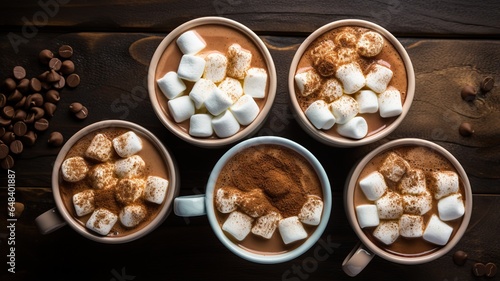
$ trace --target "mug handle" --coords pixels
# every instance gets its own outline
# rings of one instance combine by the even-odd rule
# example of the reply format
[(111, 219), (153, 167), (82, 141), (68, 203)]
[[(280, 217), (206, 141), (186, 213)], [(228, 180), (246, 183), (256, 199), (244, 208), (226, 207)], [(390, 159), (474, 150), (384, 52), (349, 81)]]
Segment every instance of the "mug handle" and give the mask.
[(360, 242), (359, 242), (348, 255), (345, 259), (342, 264), (342, 268), (347, 275), (353, 277), (359, 274), (368, 264), (372, 260), (375, 255), (370, 251)]
[(35, 223), (37, 226), (41, 234), (45, 235), (50, 233), (66, 225), (67, 223), (62, 217), (55, 207), (54, 208), (47, 211), (40, 215), (35, 219)]
[(204, 194), (199, 194), (197, 195), (193, 195), (177, 197), (174, 200), (174, 212), (177, 216), (184, 217), (189, 217), (206, 215), (205, 196)]

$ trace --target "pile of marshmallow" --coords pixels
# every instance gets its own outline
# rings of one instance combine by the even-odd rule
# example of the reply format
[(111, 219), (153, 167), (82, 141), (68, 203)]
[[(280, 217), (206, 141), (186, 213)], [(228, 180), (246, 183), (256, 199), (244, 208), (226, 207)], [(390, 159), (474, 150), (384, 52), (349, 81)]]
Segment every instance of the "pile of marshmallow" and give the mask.
[[(263, 99), (266, 95), (267, 72), (263, 68), (251, 67), (252, 53), (236, 43), (229, 46), (226, 55), (215, 50), (204, 51), (206, 44), (202, 37), (195, 31), (189, 30), (180, 35), (176, 41), (177, 45), (183, 54), (176, 72), (170, 71), (157, 81), (158, 86), (168, 99), (168, 111), (177, 124), (189, 120), (189, 135), (196, 137), (209, 137), (214, 134), (220, 138), (230, 137), (238, 132), (242, 126), (248, 125), (256, 118), (261, 110), (254, 99)], [(194, 83), (190, 92), (186, 93), (186, 83)]]
[[(464, 215), (465, 209), (463, 200), (459, 188), (459, 176), (453, 171), (438, 171), (430, 172), (426, 175), (422, 170), (411, 168), (407, 161), (395, 153), (390, 153), (378, 171), (374, 171), (359, 181), (359, 185), (367, 199), (375, 203), (356, 206), (356, 211), (358, 222), (361, 228), (370, 227), (376, 227), (373, 233), (375, 237), (385, 244), (390, 245), (400, 236), (408, 238), (421, 238), (437, 245), (446, 245), (453, 231), (453, 227), (449, 226), (446, 222), (458, 219)], [(426, 223), (423, 216), (433, 207), (433, 200), (437, 200), (438, 215), (433, 214)], [(385, 179), (397, 184), (397, 190), (388, 190)], [(428, 188), (425, 182), (429, 183)]]
[(313, 63), (314, 67), (295, 75), (295, 82), (301, 95), (305, 97), (315, 94), (317, 98), (308, 106), (304, 112), (309, 121), (319, 130), (329, 130), (336, 124), (336, 130), (342, 136), (354, 139), (364, 138), (368, 132), (368, 125), (365, 119), (357, 114), (378, 112), (382, 119), (397, 116), (402, 113), (402, 104), (400, 91), (394, 87), (388, 86), (393, 76), (393, 72), (387, 62), (380, 60), (372, 64), (365, 74), (356, 60), (363, 58), (373, 58), (382, 51), (384, 44), (384, 38), (378, 33), (369, 30), (357, 38), (354, 34), (346, 32), (338, 34), (335, 41), (329, 40), (321, 42), (312, 50)]
[[(119, 219), (121, 224), (129, 229), (138, 225), (147, 216), (147, 211), (142, 202), (144, 200), (156, 204), (161, 204), (164, 200), (169, 183), (167, 179), (155, 176), (145, 176), (146, 165), (143, 159), (137, 153), (142, 150), (142, 141), (139, 136), (131, 131), (125, 133), (110, 140), (106, 135), (98, 133), (94, 137), (85, 152), (84, 157), (78, 156), (70, 157), (64, 160), (61, 166), (61, 175), (65, 181), (74, 183), (86, 180), (92, 187), (73, 195), (73, 205), (78, 218), (92, 213), (86, 224), (87, 228), (101, 235), (107, 235)], [(121, 210), (118, 215), (103, 207), (96, 208), (95, 202), (101, 191), (113, 190), (116, 201), (122, 206)], [(112, 161), (114, 152), (120, 156), (120, 160)], [(93, 166), (91, 162), (98, 162)]]
[(264, 212), (260, 209), (249, 208), (246, 200), (252, 200), (251, 196), (246, 196), (253, 192), (251, 191), (247, 193), (234, 188), (221, 188), (216, 191), (215, 204), (218, 211), (225, 214), (229, 213), (228, 217), (222, 225), (223, 230), (239, 241), (244, 240), (250, 232), (266, 239), (270, 239), (273, 235), (276, 229), (278, 229), (284, 244), (289, 244), (307, 238), (308, 234), (305, 229), (303, 224), (315, 226), (320, 224), (323, 208), (323, 201), (318, 196), (312, 195), (308, 195), (307, 200), (302, 207), (298, 215), (285, 218), (277, 211), (270, 211)]

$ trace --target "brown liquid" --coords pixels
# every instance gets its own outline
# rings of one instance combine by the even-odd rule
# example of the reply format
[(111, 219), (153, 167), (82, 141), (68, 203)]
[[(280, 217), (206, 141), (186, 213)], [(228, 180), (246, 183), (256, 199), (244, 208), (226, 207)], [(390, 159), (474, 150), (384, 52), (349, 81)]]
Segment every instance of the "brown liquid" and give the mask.
[[(441, 155), (437, 152), (429, 148), (413, 146), (404, 146), (383, 153), (373, 158), (361, 172), (357, 182), (372, 172), (378, 170), (388, 153), (392, 151), (395, 152), (409, 163), (412, 168), (421, 169), (425, 174), (427, 180), (429, 178), (428, 173), (438, 171), (456, 171), (453, 165)], [(367, 237), (380, 248), (397, 255), (404, 256), (421, 256), (435, 251), (443, 247), (426, 241), (422, 238), (407, 238), (400, 236), (392, 245), (386, 245), (373, 236), (374, 227), (366, 227), (363, 230)], [(357, 183), (354, 192), (354, 205), (373, 204), (373, 202), (367, 199)], [(433, 196), (433, 208), (423, 215), (424, 223), (427, 223), (433, 214), (438, 215), (437, 202)], [(450, 240), (456, 233), (463, 220), (463, 215), (460, 219), (445, 222), (453, 228), (453, 231)], [(390, 181), (385, 180), (389, 190), (397, 190), (396, 185)], [(466, 201), (462, 179), (460, 179), (460, 192), (464, 201)]]
[[(146, 163), (146, 178), (148, 175), (161, 177), (168, 180), (169, 178), (165, 162), (153, 144), (147, 138), (136, 132), (141, 139), (143, 144), (143, 149), (137, 153)], [(91, 188), (92, 185), (87, 177), (81, 181), (74, 183), (67, 182), (61, 179), (60, 182), (60, 194), (63, 202), (66, 208), (71, 215), (84, 226), (92, 213), (78, 218), (75, 211), (72, 200), (73, 195), (84, 190)], [(84, 153), (96, 134), (100, 133), (106, 135), (110, 140), (130, 130), (122, 128), (108, 128), (95, 131), (81, 138), (68, 152), (65, 159), (76, 156), (80, 156), (84, 158), (89, 166), (89, 170), (95, 165), (101, 163), (84, 157)], [(141, 198), (136, 202), (145, 206), (147, 213), (146, 217), (140, 224), (133, 228), (129, 228), (122, 226), (119, 219), (115, 224), (107, 236), (125, 236), (141, 229), (154, 219), (162, 207), (164, 202), (160, 205), (149, 202)], [(100, 190), (93, 189), (95, 193), (95, 208), (103, 207), (118, 215), (123, 206), (115, 200), (113, 188), (110, 189)], [(111, 162), (122, 159), (114, 152)]]
[[(378, 55), (371, 58), (366, 58), (359, 56), (357, 62), (364, 71), (366, 76), (369, 66), (376, 63), (379, 59), (389, 63), (393, 72), (393, 76), (388, 86), (392, 86), (399, 90), (401, 94), (402, 104), (405, 101), (407, 89), (407, 75), (405, 67), (400, 55), (391, 43), (385, 38), (383, 49)], [(300, 73), (312, 68), (311, 51), (321, 42), (325, 40), (334, 40), (337, 35), (348, 28), (353, 30), (357, 33), (358, 37), (365, 32), (371, 30), (363, 27), (352, 26), (354, 27), (343, 27), (332, 30), (326, 33), (314, 40), (304, 53), (298, 64), (296, 73)], [(397, 116), (388, 118), (384, 118), (380, 117), (379, 112), (371, 113), (357, 114), (365, 119), (368, 125), (368, 131), (367, 136), (373, 135), (388, 126), (397, 119)], [(317, 92), (305, 97), (299, 94), (296, 95), (299, 104), (303, 111), (313, 102), (319, 98)], [(336, 130), (336, 125), (329, 130), (325, 130), (326, 133), (337, 137), (341, 137)], [(295, 92), (300, 94), (300, 92), (295, 84)], [(369, 88), (365, 87), (361, 90)], [(322, 77), (322, 79), (327, 79)]]
[[(262, 145), (247, 148), (238, 153), (229, 160), (220, 172), (214, 190), (215, 194), (219, 188), (229, 186), (245, 191), (256, 188), (263, 190), (269, 200), (278, 210), (284, 218), (297, 215), (305, 200), (306, 195), (316, 195), (322, 198), (322, 188), (316, 172), (307, 160), (296, 152), (288, 148), (277, 145)], [(243, 241), (238, 241), (227, 235), (234, 243), (249, 251), (262, 254), (278, 254), (289, 251), (301, 245), (304, 239), (287, 245), (284, 244), (277, 228), (272, 237), (268, 240), (250, 232)], [(276, 185), (290, 192), (296, 191), (304, 196), (303, 200), (296, 199), (297, 203), (292, 200), (286, 200), (279, 203), (278, 196), (271, 196), (269, 190), (269, 181), (277, 179), (271, 175), (275, 173), (287, 178)], [(221, 227), (229, 215), (215, 210), (216, 216)], [(304, 224), (305, 229), (310, 236), (317, 227)]]
[[(229, 46), (235, 43), (239, 44), (242, 48), (251, 52), (252, 56), (251, 67), (259, 67), (267, 70), (268, 68), (264, 58), (255, 44), (249, 37), (239, 31), (224, 25), (204, 25), (193, 28), (204, 40), (207, 45), (197, 56), (204, 57), (209, 54), (217, 51), (225, 55)], [(183, 54), (175, 43), (176, 37), (165, 50), (158, 63), (155, 75), (155, 81), (162, 77), (169, 71), (177, 71), (179, 63)], [(156, 95), (162, 110), (171, 122), (176, 123), (169, 113), (167, 104), (168, 100), (156, 84)], [(185, 133), (189, 133), (189, 120), (177, 124)], [(255, 100), (261, 111), (267, 100), (267, 94), (265, 98)], [(187, 87), (184, 93), (189, 94), (195, 82), (184, 81)], [(265, 92), (267, 93), (269, 86), (269, 76)], [(218, 138), (214, 134), (211, 138)], [(246, 127), (242, 125), (240, 130)]]

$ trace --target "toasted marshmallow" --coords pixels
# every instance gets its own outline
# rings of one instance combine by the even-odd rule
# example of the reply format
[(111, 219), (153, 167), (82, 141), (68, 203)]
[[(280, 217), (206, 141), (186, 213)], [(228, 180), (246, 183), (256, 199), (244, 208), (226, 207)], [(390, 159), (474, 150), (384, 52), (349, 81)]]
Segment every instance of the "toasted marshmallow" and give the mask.
[(76, 157), (71, 157), (64, 160), (61, 166), (61, 173), (64, 180), (70, 182), (77, 182), (85, 178), (87, 174), (89, 169), (87, 164), (83, 158), (79, 156), (74, 156)]
[(168, 180), (161, 177), (155, 176), (148, 176), (144, 189), (143, 195), (144, 199), (148, 201), (153, 203), (160, 204), (164, 201), (166, 194), (168, 188), (169, 182)]
[(403, 110), (402, 107), (401, 95), (399, 91), (395, 87), (389, 86), (383, 93), (379, 94), (378, 100), (379, 102), (379, 112), (381, 117), (385, 118), (397, 116), (401, 114)]
[(385, 91), (387, 87), (393, 76), (392, 70), (387, 67), (383, 66), (379, 64), (374, 64), (371, 68), (369, 72), (366, 76), (366, 86), (373, 90), (373, 91), (377, 93), (381, 93)]
[(390, 245), (396, 241), (396, 240), (399, 236), (399, 225), (397, 221), (382, 221), (376, 228), (373, 233), (374, 237), (375, 237), (382, 242), (387, 245)]
[(243, 92), (248, 95), (252, 96), (254, 98), (263, 98), (266, 96), (267, 74), (266, 69), (253, 67), (247, 70), (246, 75), (244, 79), (243, 86)]
[(232, 103), (236, 102), (243, 94), (243, 89), (241, 83), (237, 80), (233, 78), (229, 77), (226, 77), (218, 86), (219, 89), (226, 93), (226, 95), (230, 97), (232, 101)]
[(255, 223), (251, 230), (252, 234), (258, 235), (266, 239), (270, 239), (274, 233), (277, 227), (279, 222), (282, 218), (280, 214), (276, 212), (271, 212), (268, 214), (260, 217), (256, 219)]
[(368, 125), (366, 121), (363, 117), (359, 116), (356, 116), (348, 121), (347, 123), (343, 124), (339, 124), (337, 127), (337, 132), (342, 136), (354, 139), (360, 139), (366, 136), (368, 132)]
[(380, 222), (379, 216), (378, 215), (377, 206), (373, 204), (364, 204), (366, 205), (362, 205), (356, 206), (356, 213), (358, 221), (359, 224), (361, 228), (377, 226)]
[(332, 112), (328, 108), (328, 106), (325, 101), (321, 100), (317, 100), (312, 102), (304, 112), (309, 121), (318, 129), (322, 129), (327, 130), (331, 128), (335, 124), (336, 120)]
[(166, 73), (163, 77), (157, 80), (157, 82), (158, 86), (164, 95), (169, 99), (173, 99), (179, 96), (186, 90), (186, 86), (184, 82), (179, 78), (177, 72), (171, 71)]
[(357, 50), (360, 55), (367, 57), (373, 57), (377, 55), (381, 52), (384, 45), (384, 39), (379, 33), (372, 31), (368, 31), (361, 35), (357, 43)]
[(227, 51), (228, 64), (227, 71), (227, 75), (233, 78), (238, 79), (244, 79), (245, 73), (251, 66), (252, 54), (250, 51), (243, 49), (239, 44), (235, 43), (230, 45)]
[(302, 207), (298, 216), (299, 219), (302, 223), (310, 225), (319, 225), (321, 219), (323, 208), (323, 202), (320, 197), (312, 195), (308, 195), (307, 201), (306, 202)]
[(93, 188), (96, 189), (107, 189), (112, 188), (117, 184), (118, 179), (115, 175), (115, 165), (112, 163), (106, 162), (108, 163), (103, 163), (96, 165), (90, 170), (89, 175), (89, 179)]
[(368, 200), (374, 201), (378, 199), (386, 193), (387, 187), (386, 183), (382, 174), (377, 171), (374, 171), (359, 181), (359, 185), (364, 193)]
[(168, 103), (168, 107), (170, 115), (172, 116), (175, 121), (175, 122), (180, 123), (187, 120), (188, 119), (193, 115), (195, 114), (195, 106), (193, 100), (188, 96), (181, 96), (174, 99), (169, 100)]
[(440, 171), (438, 172), (434, 172), (430, 173), (429, 184), (430, 189), (433, 193), (435, 199), (439, 199), (454, 193), (457, 193), (459, 189), (459, 180), (458, 176), (455, 172), (451, 171)]
[(213, 115), (215, 116), (220, 114), (230, 107), (233, 103), (233, 102), (230, 96), (224, 91), (218, 88), (215, 88), (207, 97), (205, 100), (205, 106), (208, 111)]
[(225, 112), (217, 116), (212, 119), (212, 126), (214, 131), (217, 136), (221, 138), (225, 138), (233, 135), (237, 133), (240, 129), (240, 125), (237, 120), (231, 112), (230, 110), (226, 110)]
[(351, 47), (355, 47), (357, 43), (357, 38), (355, 34), (357, 32), (351, 28), (345, 28), (343, 31), (338, 33), (335, 38), (334, 41), (337, 45)]
[(341, 97), (343, 95), (343, 91), (341, 83), (336, 79), (335, 78), (331, 78), (327, 80), (321, 85), (320, 91), (319, 93), (321, 98), (325, 101), (329, 103), (334, 101)]
[(94, 205), (94, 192), (95, 191), (88, 189), (75, 194), (74, 194), (72, 198), (74, 207), (76, 214), (80, 217), (88, 214), (94, 211), (95, 206)]
[(232, 211), (222, 226), (222, 229), (231, 235), (240, 242), (250, 233), (252, 227), (253, 219), (249, 216), (243, 213), (236, 211)]
[(201, 78), (194, 84), (189, 96), (194, 103), (196, 109), (200, 109), (203, 106), (206, 99), (209, 94), (217, 87), (214, 82), (210, 80)]
[(328, 77), (334, 74), (338, 61), (336, 54), (335, 47), (336, 49), (335, 43), (331, 40), (324, 40), (319, 42), (315, 47), (310, 53), (311, 58), (314, 68), (318, 70), (319, 74), (325, 77)]
[(129, 131), (117, 137), (112, 140), (113, 146), (115, 150), (120, 157), (128, 157), (133, 155), (142, 150), (142, 141), (139, 136), (132, 131)]
[(232, 113), (237, 120), (241, 125), (249, 125), (258, 115), (260, 111), (259, 107), (253, 98), (249, 94), (244, 94), (229, 108)]
[(212, 135), (213, 135), (212, 120), (212, 115), (208, 114), (204, 114), (200, 113), (201, 114), (195, 114), (191, 116), (189, 126), (189, 133), (191, 136), (198, 137), (208, 137)]
[(108, 234), (118, 219), (117, 215), (104, 208), (100, 208), (95, 210), (94, 210), (92, 214), (86, 224), (87, 228), (99, 234), (104, 236)]
[(127, 205), (135, 202), (142, 196), (146, 182), (141, 179), (121, 179), (116, 186), (116, 191), (115, 195), (117, 200), (123, 204)]
[(397, 219), (401, 217), (403, 213), (403, 201), (400, 195), (397, 192), (389, 191), (384, 195), (374, 202), (376, 203), (378, 215), (380, 219)]
[(402, 195), (404, 209), (404, 213), (409, 214), (419, 215), (423, 215), (427, 213), (432, 207), (432, 195), (427, 190), (423, 193), (418, 195), (412, 195), (408, 194)]
[(370, 90), (360, 90), (355, 96), (359, 109), (359, 113), (373, 113), (377, 112), (379, 108), (378, 101), (378, 97), (375, 92), (374, 92)]
[(380, 168), (379, 167), (379, 172), (384, 175), (385, 178), (394, 182), (398, 182), (403, 176), (410, 168), (410, 166), (407, 161), (394, 152), (390, 152), (383, 162)]
[(402, 177), (400, 182), (398, 188), (401, 194), (419, 195), (427, 192), (425, 175), (423, 171), (419, 169), (409, 169)]
[(204, 72), (206, 62), (204, 58), (198, 56), (192, 55), (182, 55), (177, 71), (178, 77), (185, 80), (195, 82), (200, 79)]
[(335, 117), (337, 124), (345, 124), (357, 115), (359, 111), (359, 107), (356, 100), (352, 97), (347, 95), (342, 95), (341, 97), (330, 104), (331, 111)]
[(441, 221), (436, 215), (432, 215), (431, 219), (429, 221), (423, 234), (423, 239), (434, 244), (440, 245), (442, 246), (446, 244), (451, 236), (454, 228)]
[(228, 213), (232, 212), (236, 210), (238, 205), (241, 200), (241, 191), (238, 189), (230, 187), (222, 187), (217, 190), (215, 198), (215, 205), (218, 211), (222, 213)]
[(288, 244), (304, 239), (308, 237), (308, 235), (298, 217), (296, 216), (292, 216), (279, 221), (278, 226), (279, 232), (281, 236), (284, 243)]
[(415, 215), (403, 214), (399, 220), (399, 223), (400, 235), (404, 237), (411, 238), (422, 237), (424, 230), (423, 216)]
[(137, 226), (139, 223), (143, 221), (146, 216), (146, 210), (144, 206), (136, 204), (132, 204), (134, 205), (128, 205), (123, 208), (122, 209), (119, 214), (119, 218), (122, 225), (129, 228)]
[(113, 147), (112, 143), (105, 135), (101, 134), (96, 134), (92, 140), (89, 146), (85, 152), (85, 156), (92, 159), (102, 162), (106, 162), (111, 158), (113, 151)]
[(215, 83), (221, 82), (226, 76), (228, 61), (225, 55), (217, 52), (208, 54), (205, 58), (206, 62), (205, 69), (203, 76), (205, 79), (210, 80)]
[(438, 208), (439, 218), (443, 221), (449, 221), (457, 219), (463, 216), (465, 212), (465, 209), (461, 194), (457, 193), (440, 199), (438, 203)]
[(353, 62), (339, 66), (335, 74), (335, 75), (341, 82), (343, 86), (344, 93), (348, 94), (352, 94), (358, 91), (365, 86), (366, 81), (363, 73), (358, 63)]
[(302, 96), (308, 96), (317, 90), (321, 85), (321, 79), (317, 72), (313, 69), (310, 69), (310, 70), (302, 72), (296, 74), (294, 78), (296, 84), (299, 91)]
[(144, 160), (138, 155), (134, 155), (127, 158), (121, 159), (115, 162), (115, 174), (120, 178), (135, 178), (143, 176), (144, 172), (146, 166)]
[(206, 47), (206, 44), (202, 37), (195, 31), (191, 30), (185, 32), (178, 37), (176, 41), (177, 45), (183, 54), (195, 54), (202, 50)]

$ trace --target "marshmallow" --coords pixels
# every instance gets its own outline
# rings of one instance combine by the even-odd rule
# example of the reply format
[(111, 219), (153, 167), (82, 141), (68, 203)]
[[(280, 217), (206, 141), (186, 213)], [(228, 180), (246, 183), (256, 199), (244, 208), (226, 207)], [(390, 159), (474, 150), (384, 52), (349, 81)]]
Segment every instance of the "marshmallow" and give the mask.
[(453, 194), (444, 198), (440, 199), (438, 203), (438, 208), (439, 218), (443, 221), (448, 221), (457, 219), (464, 215), (465, 209), (461, 194), (457, 193), (458, 194)]
[(204, 102), (208, 95), (217, 87), (213, 81), (201, 78), (194, 84), (190, 93), (189, 92), (189, 96), (194, 103), (196, 109), (200, 109), (204, 104)]
[(361, 35), (357, 43), (357, 49), (359, 54), (366, 57), (373, 57), (377, 55), (381, 52), (384, 45), (384, 39), (379, 33), (371, 31), (369, 31)]
[(253, 67), (247, 70), (246, 75), (243, 82), (243, 92), (255, 98), (263, 98), (266, 96), (267, 74), (266, 69)]
[(76, 214), (80, 217), (88, 214), (94, 211), (94, 191), (89, 189), (88, 189), (75, 194), (74, 194), (72, 199)]
[(71, 157), (64, 160), (61, 166), (61, 173), (64, 180), (70, 182), (77, 182), (85, 178), (89, 169), (84, 159), (79, 156), (74, 156), (76, 157)]
[(112, 143), (105, 135), (101, 134), (96, 134), (85, 152), (85, 156), (92, 159), (102, 162), (108, 161), (111, 157), (113, 153), (113, 147)]
[(203, 76), (205, 79), (210, 80), (215, 83), (221, 82), (226, 76), (228, 61), (225, 55), (217, 52), (208, 54), (205, 58), (206, 62), (205, 69)]
[(235, 188), (229, 187), (222, 187), (217, 190), (215, 198), (215, 205), (218, 211), (222, 213), (229, 213), (235, 211), (241, 199), (241, 194), (240, 190)]
[(195, 54), (197, 53), (206, 47), (206, 44), (202, 37), (195, 31), (191, 30), (189, 30), (180, 35), (177, 39), (176, 42), (179, 48), (183, 54)]
[(226, 77), (218, 86), (219, 89), (226, 93), (226, 95), (230, 97), (232, 101), (232, 103), (236, 102), (243, 94), (243, 89), (240, 82), (239, 81), (235, 79), (230, 77)]
[(328, 77), (333, 75), (335, 71), (338, 61), (336, 54), (336, 46), (332, 40), (323, 40), (316, 45), (310, 53), (311, 60), (315, 69), (319, 72), (319, 74), (325, 77)]
[(268, 199), (264, 193), (261, 189), (256, 188), (244, 193), (244, 194), (241, 198), (237, 203), (239, 208), (245, 213), (253, 218), (257, 218), (266, 214), (267, 214), (272, 207), (268, 201)]
[(352, 47), (356, 46), (357, 40), (356, 31), (351, 28), (344, 28), (341, 33), (340, 31), (335, 37), (334, 42), (338, 45), (343, 46)]
[(252, 227), (253, 219), (247, 215), (243, 213), (237, 211), (233, 211), (228, 217), (221, 228), (239, 241), (242, 241), (250, 232)]
[(357, 102), (353, 97), (346, 95), (342, 95), (341, 97), (330, 104), (331, 110), (336, 120), (336, 124), (345, 124), (357, 115), (359, 111), (359, 108)]
[(138, 225), (146, 216), (146, 210), (144, 206), (135, 204), (133, 205), (128, 205), (123, 208), (122, 209), (119, 214), (119, 218), (122, 225), (126, 227), (134, 227)]
[(334, 78), (330, 78), (323, 83), (320, 89), (320, 90), (319, 94), (321, 98), (327, 102), (332, 102), (336, 100), (342, 96), (343, 95), (343, 91), (342, 86), (338, 80)]
[(379, 170), (380, 173), (384, 175), (385, 178), (394, 182), (398, 182), (407, 171), (410, 167), (406, 160), (401, 157), (397, 154), (391, 151), (384, 160)]
[(358, 222), (361, 228), (377, 226), (380, 222), (379, 216), (378, 215), (377, 206), (372, 204), (367, 204), (363, 205), (360, 205), (356, 207), (356, 211)]
[(457, 193), (459, 189), (459, 180), (458, 176), (455, 172), (451, 171), (441, 171), (435, 172), (430, 173), (429, 182), (429, 186), (430, 190), (434, 193), (434, 198), (439, 199), (454, 193)]
[(135, 202), (142, 196), (144, 189), (145, 185), (145, 181), (141, 179), (122, 179), (117, 183), (115, 193), (116, 199), (120, 202), (125, 205), (130, 204)]
[(195, 114), (191, 116), (189, 126), (189, 133), (191, 136), (198, 137), (208, 137), (212, 135), (213, 134), (212, 121), (212, 115), (208, 114), (204, 114), (200, 113), (201, 114)]
[(173, 71), (171, 71), (166, 73), (163, 77), (157, 80), (158, 87), (159, 87), (162, 92), (168, 99), (172, 99), (177, 97), (181, 95), (186, 89), (186, 86), (183, 81), (179, 78), (177, 73)]
[(323, 209), (323, 202), (319, 196), (309, 195), (306, 202), (302, 207), (298, 215), (300, 221), (305, 224), (317, 226), (320, 223)]
[(198, 56), (192, 55), (182, 55), (177, 71), (178, 77), (185, 80), (195, 82), (200, 79), (204, 72), (206, 62), (204, 58)]
[(169, 100), (168, 103), (168, 107), (170, 115), (172, 116), (175, 121), (175, 122), (180, 123), (187, 120), (188, 119), (193, 115), (195, 114), (195, 106), (192, 99), (188, 96), (181, 96), (174, 99)]
[(421, 237), (423, 235), (424, 229), (423, 217), (418, 215), (415, 215), (403, 214), (399, 220), (399, 223), (400, 235), (404, 237), (411, 238)]
[(380, 219), (396, 219), (400, 218), (403, 214), (403, 201), (400, 195), (397, 192), (389, 191), (384, 195), (374, 202), (376, 203), (378, 215)]
[(423, 171), (419, 169), (409, 169), (402, 177), (400, 182), (398, 188), (401, 194), (419, 195), (427, 192), (425, 175)]
[(318, 129), (322, 129), (327, 130), (331, 128), (335, 124), (336, 120), (332, 112), (328, 108), (328, 106), (325, 101), (321, 100), (317, 100), (312, 102), (304, 112), (309, 121)]
[(113, 146), (118, 155), (123, 158), (128, 157), (142, 150), (142, 141), (138, 135), (131, 131), (129, 131), (117, 137), (112, 140)]
[(252, 56), (251, 52), (242, 48), (239, 44), (235, 43), (228, 47), (227, 53), (228, 63), (227, 71), (227, 75), (233, 78), (238, 79), (244, 79), (245, 75), (245, 72), (249, 69), (251, 64)]
[(87, 228), (101, 235), (107, 235), (118, 220), (118, 216), (108, 210), (103, 208), (99, 208), (94, 211), (87, 222), (86, 225)]
[(104, 163), (96, 165), (90, 170), (89, 175), (89, 179), (91, 184), (94, 189), (108, 189), (113, 188), (116, 184), (118, 180), (115, 175), (115, 164), (107, 162), (109, 163)]
[(244, 94), (229, 108), (232, 113), (239, 123), (244, 126), (249, 124), (256, 118), (260, 111), (259, 107), (253, 98), (249, 94)]
[(278, 228), (284, 243), (287, 244), (307, 238), (308, 235), (303, 226), (299, 220), (298, 216), (292, 216), (279, 221)]
[(356, 116), (344, 124), (339, 124), (337, 128), (337, 132), (341, 135), (345, 137), (347, 137), (355, 139), (360, 139), (366, 136), (368, 132), (368, 125), (366, 121), (363, 117), (359, 116)]
[(374, 201), (378, 199), (386, 193), (387, 187), (386, 183), (382, 174), (376, 171), (374, 171), (360, 180), (359, 185), (368, 200)]
[(227, 93), (222, 90), (218, 88), (215, 88), (207, 97), (205, 100), (205, 106), (208, 111), (213, 115), (215, 116), (220, 114), (223, 112), (227, 109), (233, 104), (233, 100), (231, 98)]
[(156, 176), (148, 176), (146, 180), (146, 182), (143, 193), (144, 199), (150, 202), (158, 204), (161, 204), (165, 198), (169, 183), (170, 182), (166, 179)]
[(401, 96), (400, 91), (390, 85), (383, 93), (379, 94), (378, 100), (379, 104), (379, 110), (380, 116), (384, 118), (393, 117), (402, 114), (402, 107)]
[(425, 193), (417, 195), (412, 195), (408, 194), (402, 195), (404, 209), (404, 213), (418, 215), (423, 215), (429, 211), (432, 207), (432, 195), (427, 190)]
[(252, 234), (258, 235), (266, 239), (270, 239), (275, 231), (277, 227), (279, 222), (282, 218), (280, 214), (276, 212), (270, 212), (269, 214), (262, 216), (257, 219), (256, 220), (254, 225), (251, 230)]
[(432, 215), (423, 234), (423, 239), (434, 244), (440, 245), (442, 246), (446, 244), (450, 238), (453, 231), (453, 227), (449, 226), (444, 222), (439, 219), (436, 215)]
[(237, 120), (231, 112), (232, 111), (226, 110), (225, 112), (217, 116), (212, 119), (212, 126), (215, 133), (218, 137), (223, 138), (231, 136), (237, 133), (240, 129), (240, 125)]
[(127, 158), (121, 159), (115, 162), (115, 174), (120, 178), (134, 178), (142, 176), (144, 172), (145, 168), (145, 163), (141, 157), (137, 155), (132, 156)]
[(355, 63), (350, 63), (339, 66), (337, 70), (335, 75), (342, 83), (344, 90), (345, 94), (352, 94), (358, 91), (365, 86), (366, 81), (362, 71), (359, 64)]
[(378, 111), (379, 107), (378, 102), (378, 98), (375, 92), (374, 92), (370, 90), (360, 90), (355, 96), (359, 109), (359, 113), (374, 113)]
[(394, 243), (399, 236), (399, 226), (398, 222), (394, 221), (382, 221), (375, 229), (373, 233), (374, 237), (375, 237), (382, 242), (387, 245)]
[(355, 49), (354, 48), (342, 47), (343, 48), (339, 48), (336, 55), (337, 63), (338, 65), (342, 65), (350, 63), (358, 57), (358, 56)]
[(299, 91), (302, 96), (307, 96), (311, 94), (317, 90), (320, 87), (321, 83), (321, 79), (317, 72), (313, 69), (310, 69), (310, 70), (299, 73), (295, 75), (294, 79), (296, 84)]
[(386, 67), (379, 64), (374, 64), (371, 68), (369, 72), (366, 76), (366, 86), (373, 90), (373, 91), (377, 93), (381, 93), (385, 91), (387, 87), (393, 76), (392, 70)]

